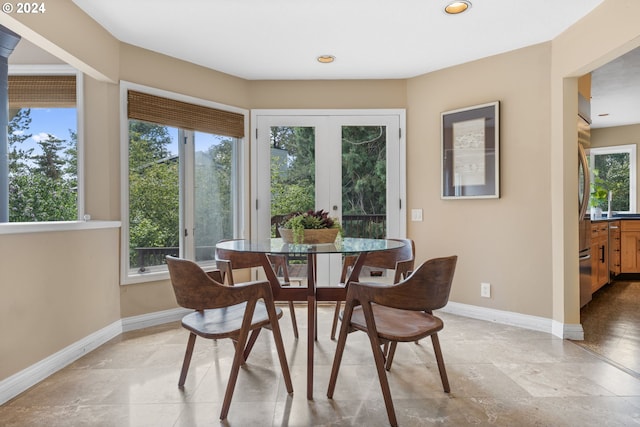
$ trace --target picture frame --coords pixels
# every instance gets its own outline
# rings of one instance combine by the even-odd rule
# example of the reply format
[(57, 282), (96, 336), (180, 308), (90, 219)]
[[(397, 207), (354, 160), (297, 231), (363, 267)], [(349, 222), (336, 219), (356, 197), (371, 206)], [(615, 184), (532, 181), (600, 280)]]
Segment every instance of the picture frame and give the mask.
[(499, 100), (489, 103), (443, 112), (441, 114), (441, 199), (465, 199), (500, 198), (499, 161)]

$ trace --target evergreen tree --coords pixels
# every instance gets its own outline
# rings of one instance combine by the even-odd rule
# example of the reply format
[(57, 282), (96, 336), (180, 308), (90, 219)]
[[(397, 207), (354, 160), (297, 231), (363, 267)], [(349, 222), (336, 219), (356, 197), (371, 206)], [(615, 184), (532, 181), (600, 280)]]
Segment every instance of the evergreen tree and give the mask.
[(56, 138), (54, 135), (48, 134), (47, 138), (37, 142), (43, 152), (32, 157), (35, 164), (34, 172), (42, 174), (47, 177), (54, 180), (58, 180), (62, 179), (63, 169), (66, 163), (65, 159), (61, 155), (64, 149), (67, 141)]
[(32, 136), (28, 131), (32, 120), (30, 116), (31, 109), (19, 109), (11, 119), (8, 124), (8, 145), (9, 167), (9, 174), (10, 178), (22, 174), (28, 173), (29, 169), (29, 160), (33, 152), (33, 148), (24, 150), (22, 143)]

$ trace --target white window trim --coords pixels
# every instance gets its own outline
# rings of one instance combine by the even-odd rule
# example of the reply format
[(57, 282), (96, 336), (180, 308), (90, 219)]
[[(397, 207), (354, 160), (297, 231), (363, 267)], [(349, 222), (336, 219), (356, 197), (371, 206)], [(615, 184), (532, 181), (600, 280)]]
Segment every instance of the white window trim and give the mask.
[(83, 220), (85, 213), (85, 181), (84, 176), (85, 172), (84, 157), (84, 112), (83, 73), (69, 65), (59, 64), (36, 64), (32, 65), (8, 65), (8, 75), (76, 75), (76, 110), (77, 122), (76, 126), (77, 138), (77, 153), (78, 157), (77, 174), (78, 189), (77, 194), (77, 203), (78, 221), (57, 221), (14, 223), (0, 223), (0, 234), (10, 234), (57, 231), (77, 230), (91, 228), (100, 228), (95, 221), (96, 227), (90, 226)]
[(623, 213), (635, 213), (637, 210), (637, 189), (637, 148), (636, 144), (628, 144), (626, 145), (620, 145), (601, 147), (594, 147), (589, 149), (589, 162), (591, 166), (590, 175), (590, 181), (594, 183), (593, 166), (595, 163), (595, 155), (600, 155), (624, 153), (629, 153), (630, 161), (630, 176), (629, 178), (630, 182), (629, 189), (630, 193), (629, 200), (630, 211), (616, 211)]
[[(120, 190), (121, 198), (121, 221), (120, 284), (124, 285), (157, 281), (169, 279), (169, 274), (165, 267), (160, 271), (151, 271), (142, 273), (130, 272), (128, 267), (129, 239), (129, 178), (129, 140), (127, 106), (127, 94), (129, 90), (142, 92), (166, 98), (193, 104), (241, 114), (245, 115), (244, 126), (244, 134), (249, 135), (248, 122), (249, 112), (248, 110), (182, 94), (126, 81), (120, 81), (120, 169), (121, 173), (120, 178), (121, 186)], [(246, 180), (245, 176), (248, 172), (248, 156), (245, 149), (245, 141), (248, 139), (246, 135), (244, 139), (239, 139), (241, 148), (238, 158), (243, 166), (239, 175), (239, 187), (243, 190), (243, 194), (238, 200), (239, 206), (235, 206), (238, 217), (234, 222), (238, 228), (234, 232), (234, 236), (243, 236), (247, 220), (244, 210), (249, 192), (245, 184)], [(181, 250), (184, 243), (181, 236)]]

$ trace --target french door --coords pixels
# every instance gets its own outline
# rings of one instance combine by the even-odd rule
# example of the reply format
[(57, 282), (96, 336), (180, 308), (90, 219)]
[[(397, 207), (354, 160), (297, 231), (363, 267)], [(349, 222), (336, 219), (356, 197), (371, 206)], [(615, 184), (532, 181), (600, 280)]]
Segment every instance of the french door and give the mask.
[[(404, 237), (406, 228), (404, 139), (400, 130), (404, 128), (404, 110), (335, 111), (331, 110), (307, 111), (256, 110), (252, 114), (252, 196), (253, 200), (252, 237), (258, 239), (267, 238), (275, 233), (274, 225), (284, 215), (291, 212), (323, 209), (341, 222), (346, 237)], [(318, 258), (318, 284), (337, 283), (341, 262), (340, 256)]]

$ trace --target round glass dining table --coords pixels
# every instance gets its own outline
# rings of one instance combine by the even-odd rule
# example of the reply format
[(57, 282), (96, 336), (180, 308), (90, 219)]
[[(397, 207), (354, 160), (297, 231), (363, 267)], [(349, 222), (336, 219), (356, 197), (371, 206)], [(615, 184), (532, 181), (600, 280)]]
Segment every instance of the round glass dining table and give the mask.
[[(318, 244), (300, 244), (286, 243), (280, 238), (276, 238), (260, 240), (232, 240), (222, 241), (216, 244), (216, 248), (237, 252), (259, 253), (264, 255), (262, 264), (267, 278), (270, 283), (275, 301), (307, 301), (308, 307), (308, 338), (307, 379), (307, 399), (313, 399), (313, 376), (314, 348), (316, 336), (316, 301), (344, 301), (346, 297), (346, 286), (317, 286), (316, 279), (316, 256), (324, 254), (337, 254), (358, 255), (357, 260), (346, 283), (358, 280), (360, 271), (366, 259), (367, 253), (401, 248), (405, 243), (396, 240), (388, 239), (353, 238), (337, 238), (334, 243)], [(299, 257), (307, 256), (307, 287), (282, 286), (268, 259), (267, 254), (282, 254)]]

